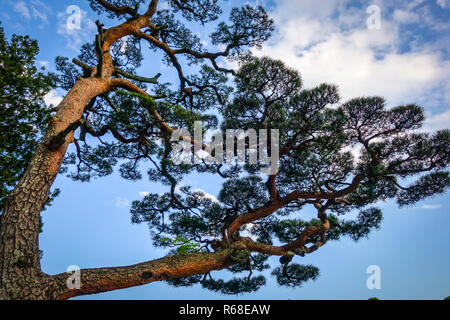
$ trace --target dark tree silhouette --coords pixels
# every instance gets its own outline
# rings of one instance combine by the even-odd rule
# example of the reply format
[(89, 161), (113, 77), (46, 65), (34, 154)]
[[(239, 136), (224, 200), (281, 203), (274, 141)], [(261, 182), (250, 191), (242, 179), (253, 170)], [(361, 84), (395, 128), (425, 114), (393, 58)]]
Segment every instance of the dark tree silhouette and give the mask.
[[(120, 0), (90, 0), (91, 8), (121, 23), (108, 28), (99, 22), (95, 43), (83, 45), (78, 59), (57, 58), (59, 84), (68, 91), (25, 173), (6, 201), (0, 231), (0, 297), (7, 299), (61, 299), (136, 286), (164, 280), (175, 286), (201, 285), (205, 288), (225, 294), (253, 292), (265, 284), (265, 278), (259, 274), (270, 267), (267, 262), (268, 256), (280, 256), (280, 264), (271, 271), (280, 285), (299, 286), (320, 274), (316, 267), (294, 264), (293, 260), (316, 251), (328, 241), (348, 236), (357, 241), (379, 227), (382, 219), (381, 210), (369, 206), (379, 200), (396, 199), (400, 206), (411, 205), (422, 199), (444, 192), (450, 183), (446, 169), (449, 161), (449, 130), (430, 134), (414, 132), (424, 121), (423, 109), (415, 104), (388, 108), (380, 97), (361, 97), (341, 104), (336, 85), (324, 84), (312, 89), (303, 89), (300, 74), (279, 61), (250, 56), (247, 49), (261, 46), (274, 29), (272, 21), (261, 7), (246, 6), (231, 11), (229, 23), (219, 22), (211, 35), (212, 44), (222, 48), (217, 52), (204, 51), (200, 39), (178, 19), (210, 26), (222, 14), (217, 0), (168, 1), (169, 9), (158, 11), (158, 1)], [(117, 166), (122, 178), (134, 180), (144, 178), (139, 164), (150, 163), (149, 179), (167, 185), (169, 191), (165, 195), (149, 194), (141, 201), (133, 202), (131, 213), (134, 223), (148, 223), (155, 245), (173, 249), (165, 257), (131, 266), (81, 270), (81, 288), (67, 288), (67, 274), (47, 275), (41, 271), (38, 255), (38, 231), (39, 217), (56, 175), (70, 167), (69, 175), (76, 180), (84, 181), (111, 174)], [(171, 158), (172, 148), (171, 136), (176, 128), (192, 129), (195, 121), (203, 121), (206, 128), (239, 129), (280, 129), (280, 158), (278, 172), (269, 176), (260, 175), (262, 165), (213, 165), (208, 163), (175, 165)], [(162, 53), (162, 62), (174, 68), (179, 80), (177, 85), (158, 83), (159, 75), (136, 76), (143, 59), (141, 45), (147, 45), (157, 53)], [(203, 193), (186, 186), (178, 188), (181, 178), (192, 172), (216, 174), (223, 182), (217, 201)], [(229, 280), (215, 279), (211, 271), (224, 269), (236, 274), (249, 273)], [(317, 218), (307, 222), (298, 212), (310, 205), (317, 211)], [(224, 69), (221, 59), (231, 59), (240, 63), (239, 70)], [(360, 210), (355, 221), (340, 217), (353, 210)], [(186, 75), (186, 65), (199, 64), (194, 75)], [(73, 143), (74, 153), (67, 153), (68, 146)], [(361, 150), (357, 159), (353, 150)]]

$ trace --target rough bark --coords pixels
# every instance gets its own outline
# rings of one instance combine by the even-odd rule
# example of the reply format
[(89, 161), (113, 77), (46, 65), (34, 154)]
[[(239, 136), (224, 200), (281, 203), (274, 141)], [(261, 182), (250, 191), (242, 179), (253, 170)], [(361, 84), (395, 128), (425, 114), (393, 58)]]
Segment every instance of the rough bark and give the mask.
[(68, 290), (66, 282), (68, 277), (67, 273), (54, 276), (54, 289), (52, 290), (55, 294), (54, 299), (66, 299), (77, 296), (104, 292), (138, 286), (153, 282), (176, 278), (180, 278), (198, 274), (204, 274), (214, 270), (221, 270), (234, 263), (229, 257), (232, 250), (224, 250), (216, 253), (201, 253), (185, 255), (170, 256), (159, 259), (130, 266), (81, 270), (81, 285), (80, 289)]
[(24, 290), (35, 285), (28, 285), (43, 277), (40, 267), (38, 240), (39, 235), (40, 213), (48, 198), (51, 186), (58, 173), (68, 145), (71, 141), (73, 133), (69, 134), (56, 150), (49, 147), (55, 136), (81, 117), (85, 106), (95, 96), (109, 89), (109, 82), (102, 79), (91, 78), (87, 79), (80, 79), (61, 102), (56, 116), (51, 119), (46, 135), (36, 151), (35, 155), (21, 179), (8, 198), (2, 215), (0, 229), (0, 289), (0, 296), (8, 298), (27, 298), (35, 294)]

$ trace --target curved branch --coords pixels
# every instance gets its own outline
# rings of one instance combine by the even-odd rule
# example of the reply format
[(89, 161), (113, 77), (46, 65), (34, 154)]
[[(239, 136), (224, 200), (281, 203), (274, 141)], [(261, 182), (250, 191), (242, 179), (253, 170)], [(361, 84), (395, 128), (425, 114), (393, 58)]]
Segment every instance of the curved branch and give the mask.
[(306, 192), (297, 190), (284, 197), (272, 201), (264, 206), (257, 209), (252, 212), (238, 216), (230, 225), (228, 229), (228, 238), (235, 232), (238, 231), (241, 226), (264, 218), (272, 214), (286, 205), (294, 201), (301, 199), (331, 200), (342, 197), (356, 191), (361, 182), (366, 177), (363, 175), (358, 173), (353, 179), (352, 183), (346, 188), (333, 192)]
[(298, 249), (302, 249), (307, 243), (308, 238), (314, 235), (319, 235), (327, 230), (322, 226), (310, 226), (303, 230), (298, 239), (290, 243), (280, 246), (275, 246), (253, 241), (251, 238), (241, 238), (241, 240), (249, 251), (264, 254), (275, 256), (282, 256), (286, 255), (290, 251), (294, 251)]
[[(115, 79), (111, 79), (112, 85), (112, 86), (116, 88), (120, 88), (146, 96), (150, 98), (152, 98), (153, 97), (133, 83), (125, 79), (119, 78), (113, 78)], [(175, 130), (165, 122), (161, 116), (154, 107), (152, 111), (155, 117), (158, 121), (160, 125), (160, 129), (165, 131), (169, 133), (171, 133)]]
[(187, 255), (168, 256), (163, 258), (129, 266), (119, 267), (88, 269), (81, 270), (80, 289), (67, 289), (67, 282), (70, 275), (66, 273), (51, 276), (51, 281), (57, 288), (58, 295), (54, 298), (59, 299), (67, 299), (78, 296), (93, 294), (138, 286), (158, 281), (177, 278), (181, 278), (194, 275), (208, 273), (214, 270), (220, 270), (228, 267), (235, 263), (229, 258), (233, 250), (230, 249), (212, 253), (195, 253)]
[[(112, 87), (116, 88), (120, 88), (143, 95), (150, 98), (154, 98), (146, 92), (137, 86), (133, 83), (125, 79), (121, 78), (115, 78), (111, 80)], [(155, 108), (152, 108), (151, 112), (158, 122), (160, 130), (166, 132), (169, 136), (176, 130), (165, 122), (165, 121)], [(181, 138), (185, 141), (195, 143), (195, 138), (183, 136), (179, 138)], [(204, 150), (208, 147), (202, 143), (202, 150)]]
[[(249, 238), (240, 238), (245, 243), (247, 250), (254, 251), (264, 254), (282, 256), (286, 255), (290, 251), (296, 251), (301, 250), (305, 253), (312, 253), (325, 244), (326, 240), (325, 233), (331, 228), (325, 212), (328, 207), (335, 201), (330, 200), (323, 206), (319, 203), (314, 203), (318, 211), (318, 216), (322, 222), (322, 226), (309, 226), (304, 229), (296, 240), (282, 246), (273, 246), (256, 242)], [(310, 237), (316, 235), (320, 235), (320, 240), (309, 248), (305, 247)]]
[(161, 49), (165, 52), (176, 69), (177, 70), (180, 81), (180, 85), (182, 90), (186, 89), (185, 88), (186, 79), (183, 72), (182, 68), (176, 56), (175, 57), (175, 52), (167, 43), (160, 41), (156, 38), (139, 30), (137, 31), (136, 31), (134, 35), (138, 37), (147, 41), (157, 47)]
[(362, 174), (357, 174), (353, 179), (350, 185), (346, 188), (333, 192), (306, 192), (297, 190), (293, 192), (284, 198), (285, 201), (289, 201), (301, 199), (314, 199), (323, 200), (339, 198), (349, 194), (357, 190), (358, 187), (362, 181), (366, 176)]

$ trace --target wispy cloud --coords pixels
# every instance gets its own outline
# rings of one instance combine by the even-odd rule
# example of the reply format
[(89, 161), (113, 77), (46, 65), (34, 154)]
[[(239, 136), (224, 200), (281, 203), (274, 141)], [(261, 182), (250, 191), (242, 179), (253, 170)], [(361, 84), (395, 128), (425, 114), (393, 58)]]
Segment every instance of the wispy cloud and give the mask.
[(426, 0), (412, 0), (414, 1), (410, 1), (410, 2), (407, 6), (407, 8), (411, 10), (423, 3)]
[(27, 5), (24, 1), (18, 1), (14, 6), (14, 11), (20, 14), (21, 16), (27, 20), (31, 19), (31, 14), (29, 9)]
[(438, 204), (436, 205), (422, 205), (421, 208), (426, 210), (430, 210), (442, 208), (442, 205)]
[(437, 130), (450, 129), (450, 109), (446, 111), (427, 118), (423, 128), (425, 132), (433, 132)]
[(437, 0), (437, 3), (440, 7), (444, 9), (449, 8), (450, 8), (450, 1), (448, 0)]
[(130, 203), (130, 201), (129, 200), (125, 198), (117, 197), (114, 203), (117, 207), (121, 208), (125, 208), (129, 207)]
[[(369, 30), (366, 23), (368, 17), (365, 5), (349, 7), (347, 2), (334, 0), (319, 2), (311, 0), (279, 0), (271, 15), (275, 20), (278, 31), (261, 51), (254, 51), (258, 55), (267, 55), (284, 61), (290, 66), (300, 71), (306, 87), (313, 87), (325, 81), (339, 85), (343, 100), (359, 96), (377, 95), (385, 97), (390, 105), (414, 102), (428, 106), (434, 106), (450, 102), (450, 97), (444, 93), (448, 90), (442, 85), (450, 82), (450, 61), (435, 50), (434, 44), (420, 42), (414, 46), (410, 43), (411, 49), (405, 50), (405, 36), (403, 24), (420, 23), (419, 14), (412, 9), (419, 10), (428, 5), (416, 0), (413, 8), (408, 1), (395, 2), (395, 6), (389, 2), (380, 0), (374, 2), (380, 4), (382, 15), (381, 30)], [(446, 26), (441, 24), (441, 28)]]
[(14, 4), (14, 11), (20, 14), (22, 18), (26, 20), (30, 20), (35, 19), (40, 21), (42, 23), (37, 27), (41, 28), (48, 23), (48, 15), (52, 12), (51, 8), (42, 2), (38, 0), (32, 0), (27, 2), (23, 1), (20, 1)]
[(34, 7), (31, 8), (33, 17), (35, 17), (41, 20), (42, 22), (47, 23), (48, 23), (48, 19), (46, 14), (39, 10)]
[(138, 196), (144, 197), (148, 195), (150, 193), (146, 191), (142, 191), (138, 193), (140, 195)]

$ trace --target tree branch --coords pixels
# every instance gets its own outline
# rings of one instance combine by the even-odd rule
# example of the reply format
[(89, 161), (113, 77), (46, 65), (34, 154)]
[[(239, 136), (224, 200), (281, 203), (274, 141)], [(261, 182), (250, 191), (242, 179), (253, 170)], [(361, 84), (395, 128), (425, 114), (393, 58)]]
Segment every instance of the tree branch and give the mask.
[[(282, 246), (273, 246), (256, 242), (249, 238), (241, 238), (247, 249), (253, 252), (255, 251), (264, 254), (282, 256), (286, 255), (290, 251), (296, 251), (300, 249), (305, 253), (312, 253), (325, 244), (326, 240), (325, 234), (330, 228), (330, 224), (327, 218), (325, 211), (335, 200), (329, 200), (325, 205), (321, 205), (318, 201), (314, 204), (318, 212), (318, 216), (322, 224), (321, 226), (309, 226), (304, 229), (296, 240)], [(321, 239), (309, 248), (305, 247), (309, 238), (314, 235), (319, 235)]]
[(135, 16), (137, 12), (136, 11), (136, 10), (128, 6), (115, 6), (109, 3), (108, 1), (104, 0), (96, 0), (96, 2), (100, 4), (102, 6), (107, 10), (114, 12), (115, 14), (120, 15), (128, 14), (132, 16)]
[(49, 141), (48, 146), (49, 150), (52, 151), (57, 151), (66, 141), (65, 139), (67, 135), (79, 128), (84, 122), (84, 119), (80, 119), (68, 125), (65, 129), (61, 131)]
[(141, 82), (157, 84), (158, 82), (158, 80), (161, 75), (161, 73), (158, 73), (155, 77), (151, 78), (144, 77), (131, 74), (116, 67), (114, 72), (125, 77), (129, 79), (134, 80)]
[(355, 191), (364, 178), (364, 175), (358, 173), (354, 178), (351, 184), (346, 188), (333, 192), (305, 192), (297, 190), (282, 198), (270, 202), (264, 206), (253, 211), (239, 216), (232, 222), (228, 228), (228, 238), (235, 232), (239, 230), (241, 226), (265, 218), (291, 202), (301, 199), (314, 199), (319, 200), (334, 199), (342, 197)]
[(149, 5), (147, 12), (143, 15), (145, 16), (149, 18), (150, 18), (156, 13), (159, 0), (152, 0), (150, 4)]
[(235, 263), (229, 258), (233, 250), (233, 248), (213, 253), (196, 253), (185, 255), (168, 256), (163, 258), (129, 266), (92, 269), (85, 269), (81, 270), (81, 284), (80, 289), (68, 289), (67, 286), (68, 273), (59, 274), (51, 277), (59, 293), (56, 299), (67, 299), (78, 296), (98, 293), (138, 286), (157, 281), (161, 281), (169, 279), (180, 278), (200, 274), (208, 273), (214, 270), (220, 270), (228, 267)]
[(72, 58), (72, 62), (77, 65), (81, 67), (81, 68), (85, 70), (90, 71), (94, 68), (93, 67), (88, 65), (84, 63), (78, 59), (74, 58), (73, 60)]
[[(125, 79), (119, 78), (113, 78), (115, 79), (111, 79), (113, 87), (120, 88), (146, 96), (150, 98), (152, 98), (153, 97), (133, 83)], [(173, 133), (174, 129), (166, 123), (156, 109), (157, 108), (153, 108), (152, 112), (155, 117), (158, 121), (160, 125), (160, 129), (169, 133)]]

